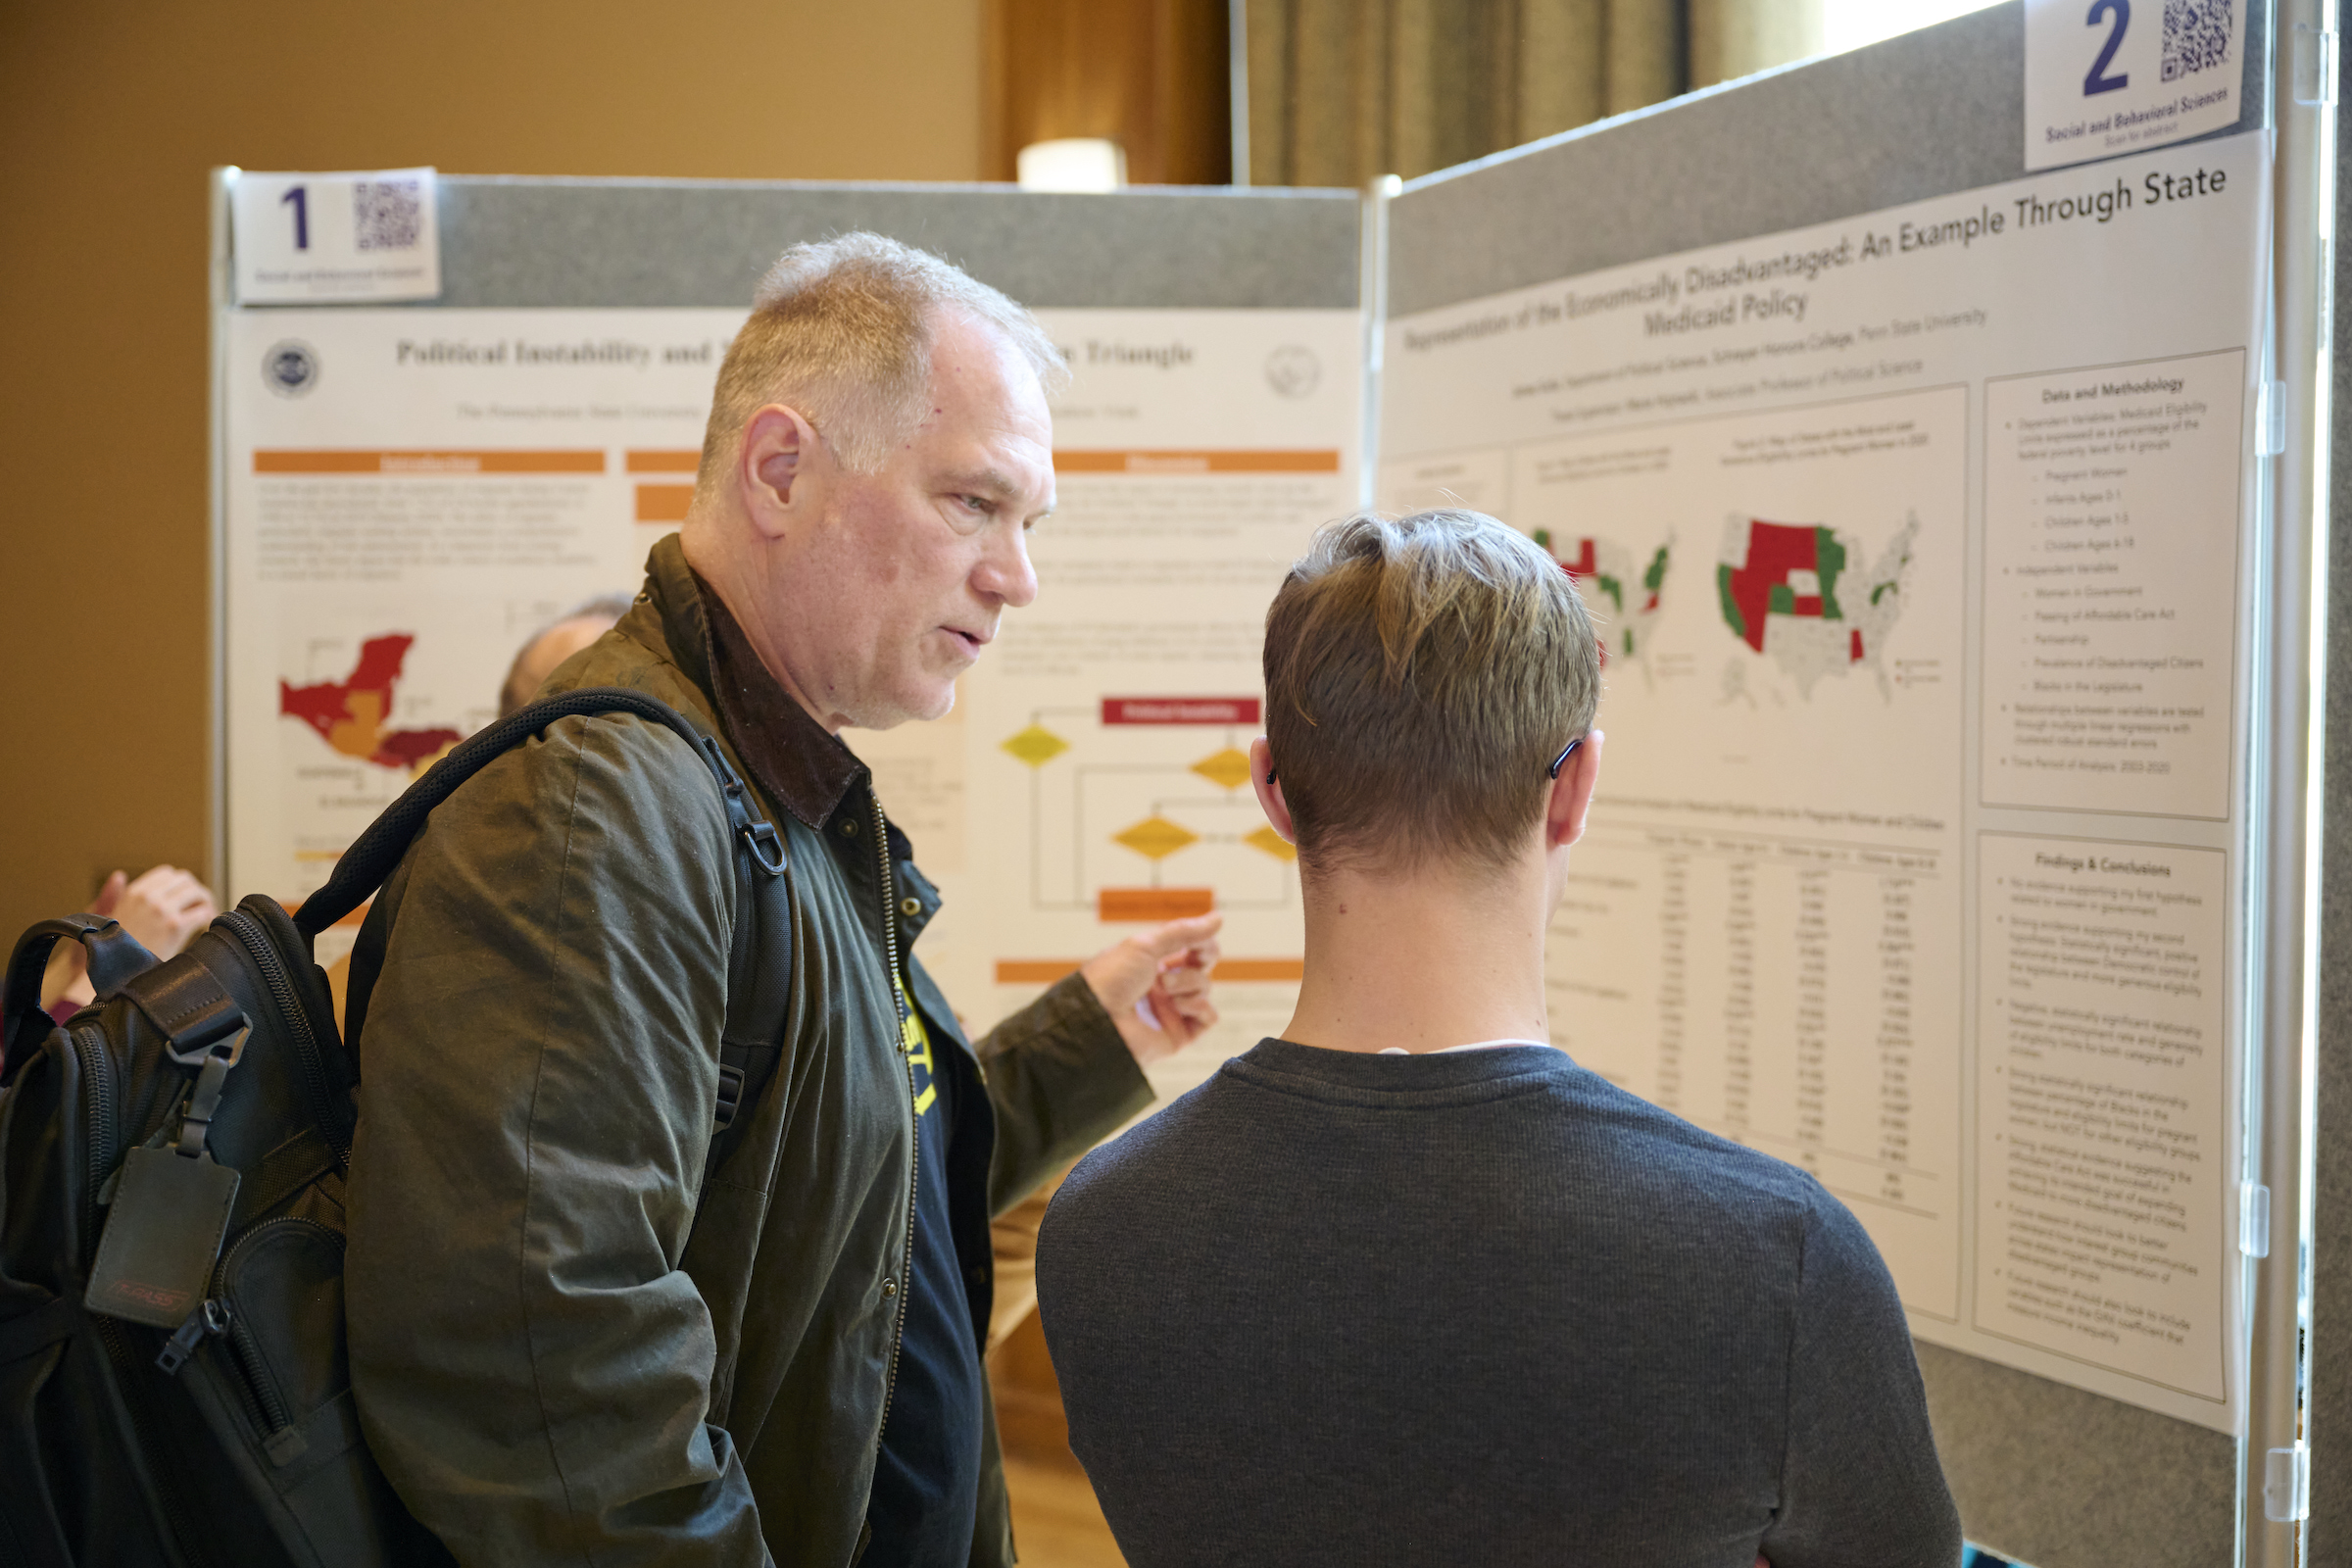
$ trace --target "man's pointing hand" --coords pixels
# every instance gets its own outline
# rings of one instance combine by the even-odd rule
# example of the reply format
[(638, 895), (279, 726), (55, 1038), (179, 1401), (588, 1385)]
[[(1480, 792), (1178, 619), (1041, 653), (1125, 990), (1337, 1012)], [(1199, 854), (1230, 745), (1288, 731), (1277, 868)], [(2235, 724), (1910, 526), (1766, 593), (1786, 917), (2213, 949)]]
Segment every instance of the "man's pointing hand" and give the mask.
[(1223, 916), (1213, 914), (1172, 921), (1109, 947), (1083, 965), (1080, 971), (1112, 1019), (1139, 1065), (1149, 1065), (1183, 1048), (1218, 1019), (1210, 995), (1210, 974), (1220, 954), (1215, 938)]

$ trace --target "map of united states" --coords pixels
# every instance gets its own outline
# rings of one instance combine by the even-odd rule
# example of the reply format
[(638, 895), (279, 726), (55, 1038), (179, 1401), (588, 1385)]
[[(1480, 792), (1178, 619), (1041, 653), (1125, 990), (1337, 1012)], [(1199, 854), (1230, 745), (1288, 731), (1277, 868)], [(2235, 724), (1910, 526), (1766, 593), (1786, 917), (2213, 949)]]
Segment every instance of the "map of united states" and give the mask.
[(1574, 538), (1564, 546), (1548, 530), (1537, 529), (1532, 536), (1580, 584), (1589, 610), (1604, 619), (1602, 634), (1604, 657), (1643, 662), (1649, 653), (1650, 627), (1661, 609), (1662, 595), (1671, 558), (1671, 543), (1661, 546), (1637, 569), (1638, 557), (1612, 541), (1591, 537)]
[(1892, 695), (1882, 653), (1884, 641), (1900, 616), (1918, 524), (1913, 515), (1870, 566), (1860, 565), (1863, 548), (1855, 537), (1822, 525), (1782, 523), (1736, 516), (1730, 520), (1717, 574), (1722, 618), (1727, 627), (1755, 653), (1774, 659), (1808, 698), (1821, 677), (1865, 665), (1875, 673), (1883, 694)]
[(416, 639), (410, 634), (390, 634), (366, 640), (354, 668), (344, 680), (298, 686), (280, 680), (280, 713), (306, 722), (338, 754), (390, 769), (413, 772), (431, 762), (463, 737), (453, 728), (387, 729), (386, 725), (407, 654)]

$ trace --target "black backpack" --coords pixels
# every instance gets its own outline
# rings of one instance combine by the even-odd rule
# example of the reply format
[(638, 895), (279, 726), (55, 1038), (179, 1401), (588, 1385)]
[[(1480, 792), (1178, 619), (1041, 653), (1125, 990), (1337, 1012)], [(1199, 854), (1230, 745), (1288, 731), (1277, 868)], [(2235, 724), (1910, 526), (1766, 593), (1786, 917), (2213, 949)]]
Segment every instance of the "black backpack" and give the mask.
[[(666, 705), (634, 690), (593, 687), (549, 698), (478, 732), (418, 779), (362, 835), (296, 917), (259, 894), (221, 915), (180, 955), (159, 963), (113, 920), (84, 915), (36, 923), (16, 946), (0, 1003), (0, 1562), (37, 1567), (323, 1568), (450, 1560), (393, 1494), (363, 1442), (347, 1369), (342, 1305), (343, 1194), (356, 1116), (357, 1058), (342, 1042), (312, 940), (377, 890), (434, 808), (489, 761), (563, 715), (626, 711), (670, 728), (693, 746), (718, 782), (738, 846), (738, 911), (710, 1170), (733, 1148), (726, 1132), (771, 1072), (784, 1011), (783, 975), (750, 972), (762, 908), (784, 894), (785, 849), (717, 745)], [(55, 942), (83, 942), (98, 1001), (58, 1028), (38, 1009), (39, 981)]]

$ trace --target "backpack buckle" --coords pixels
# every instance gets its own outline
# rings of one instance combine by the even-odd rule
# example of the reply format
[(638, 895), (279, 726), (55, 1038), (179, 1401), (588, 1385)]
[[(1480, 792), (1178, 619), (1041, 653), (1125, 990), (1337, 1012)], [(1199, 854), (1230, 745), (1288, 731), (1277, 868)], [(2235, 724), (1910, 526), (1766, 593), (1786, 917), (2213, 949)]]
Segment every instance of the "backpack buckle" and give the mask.
[(719, 1070), (714, 1111), (714, 1131), (724, 1131), (730, 1126), (740, 1107), (746, 1078), (743, 1070), (738, 1067), (722, 1065)]
[(762, 819), (753, 821), (740, 830), (756, 862), (770, 877), (781, 874), (786, 867), (786, 852), (776, 829), (768, 822)]
[[(201, 1067), (217, 1056), (224, 1056), (224, 1070), (237, 1064), (251, 1033), (250, 1023), (241, 1012), (234, 1012), (223, 1018), (207, 1021), (208, 1025), (219, 1022), (223, 1028), (207, 1030), (198, 1043), (184, 1050), (175, 1048), (177, 1042), (167, 1040), (164, 1053), (172, 1062), (185, 1067)], [(226, 1029), (234, 1029), (234, 1035), (222, 1046), (220, 1035)]]

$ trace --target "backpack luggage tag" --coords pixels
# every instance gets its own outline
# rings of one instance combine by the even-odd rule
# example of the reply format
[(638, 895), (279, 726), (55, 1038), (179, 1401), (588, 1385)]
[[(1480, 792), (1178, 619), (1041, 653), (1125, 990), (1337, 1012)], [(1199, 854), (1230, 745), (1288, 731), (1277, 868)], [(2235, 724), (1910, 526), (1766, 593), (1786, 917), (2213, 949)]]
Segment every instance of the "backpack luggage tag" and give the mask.
[(249, 1031), (241, 1028), (231, 1041), (191, 1054), (171, 1053), (176, 1061), (203, 1061), (175, 1141), (168, 1147), (149, 1145), (130, 1151), (121, 1169), (83, 1303), (92, 1312), (168, 1330), (179, 1328), (205, 1297), (241, 1180), (238, 1170), (217, 1163), (205, 1148), (206, 1133), (219, 1105), (226, 1074), (237, 1061)]

